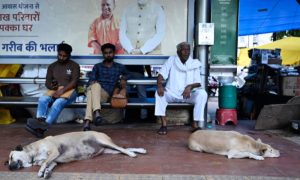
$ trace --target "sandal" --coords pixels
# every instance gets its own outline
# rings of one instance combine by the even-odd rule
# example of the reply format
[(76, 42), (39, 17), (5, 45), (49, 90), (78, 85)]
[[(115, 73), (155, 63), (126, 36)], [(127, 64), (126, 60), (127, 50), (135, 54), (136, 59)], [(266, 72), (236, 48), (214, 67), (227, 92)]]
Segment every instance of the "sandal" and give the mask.
[(101, 125), (102, 120), (100, 112), (100, 110), (97, 110), (93, 113), (95, 114), (94, 117), (95, 115), (94, 121), (94, 125), (97, 126)]
[(84, 120), (83, 132), (84, 131), (91, 131), (91, 129), (90, 125), (89, 120)]
[(161, 126), (159, 130), (156, 132), (160, 135), (166, 135), (167, 133), (167, 126)]

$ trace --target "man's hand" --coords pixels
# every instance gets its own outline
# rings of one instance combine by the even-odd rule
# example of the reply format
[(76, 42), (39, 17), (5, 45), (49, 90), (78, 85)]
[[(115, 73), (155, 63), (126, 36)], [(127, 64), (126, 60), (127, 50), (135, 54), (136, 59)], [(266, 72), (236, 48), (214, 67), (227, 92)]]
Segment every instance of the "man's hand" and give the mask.
[(143, 54), (140, 49), (133, 49), (130, 53), (130, 54), (135, 55), (142, 55)]
[(157, 91), (158, 95), (160, 96), (164, 96), (164, 94), (165, 88), (162, 86), (158, 86)]
[(53, 95), (54, 98), (59, 98), (64, 92), (64, 88), (60, 88), (62, 89), (58, 89)]
[(120, 85), (122, 89), (126, 88), (126, 80), (125, 79), (121, 79), (120, 81)]
[(186, 99), (190, 98), (191, 90), (192, 90), (192, 86), (191, 85), (187, 85), (189, 86), (186, 86), (184, 92), (182, 94), (183, 98)]
[(54, 79), (51, 83), (51, 89), (53, 90), (57, 90), (59, 86), (58, 87), (58, 82), (55, 80)]

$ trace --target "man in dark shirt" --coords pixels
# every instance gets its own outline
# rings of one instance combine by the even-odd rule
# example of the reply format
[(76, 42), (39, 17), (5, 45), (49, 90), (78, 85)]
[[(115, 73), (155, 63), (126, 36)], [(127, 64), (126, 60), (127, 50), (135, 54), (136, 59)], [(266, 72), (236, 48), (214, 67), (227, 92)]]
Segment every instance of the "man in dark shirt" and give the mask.
[(46, 81), (45, 85), (49, 89), (47, 93), (39, 98), (36, 119), (28, 119), (26, 129), (30, 132), (39, 137), (43, 137), (43, 134), (47, 129), (50, 125), (54, 123), (59, 115), (66, 105), (70, 104), (75, 101), (77, 96), (76, 89), (77, 85), (80, 75), (80, 66), (75, 62), (70, 59), (72, 48), (69, 44), (62, 43), (57, 46), (58, 50), (58, 57), (57, 61), (49, 65), (47, 70)]
[(108, 43), (101, 46), (101, 50), (104, 58), (103, 62), (95, 64), (89, 78), (89, 85), (87, 89), (87, 105), (86, 109), (85, 120), (83, 130), (86, 131), (91, 130), (90, 123), (93, 119), (96, 126), (100, 124), (102, 120), (100, 114), (101, 106), (101, 102), (107, 102), (112, 95), (115, 86), (117, 82), (121, 76), (121, 82), (120, 82), (122, 89), (126, 87), (126, 81), (127, 71), (124, 65), (114, 62), (115, 51), (116, 49), (113, 44)]

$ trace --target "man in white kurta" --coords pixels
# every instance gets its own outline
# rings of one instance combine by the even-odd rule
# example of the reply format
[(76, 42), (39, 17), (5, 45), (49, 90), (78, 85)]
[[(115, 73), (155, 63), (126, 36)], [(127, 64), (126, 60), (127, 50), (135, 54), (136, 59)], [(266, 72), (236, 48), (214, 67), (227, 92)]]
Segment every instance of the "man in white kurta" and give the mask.
[[(205, 106), (207, 102), (207, 94), (205, 90), (201, 87), (201, 83), (200, 68), (201, 64), (199, 60), (190, 58), (190, 44), (184, 42), (177, 45), (177, 56), (171, 56), (165, 63), (160, 70), (158, 75), (157, 84), (158, 88), (155, 97), (155, 115), (161, 117), (161, 121), (162, 125), (158, 132), (160, 135), (167, 134), (166, 109), (169, 102), (184, 102), (194, 104), (193, 116), (194, 120), (192, 124), (192, 130), (196, 130), (200, 129), (199, 126), (204, 127), (204, 112)], [(163, 80), (167, 80), (166, 86), (163, 88)]]

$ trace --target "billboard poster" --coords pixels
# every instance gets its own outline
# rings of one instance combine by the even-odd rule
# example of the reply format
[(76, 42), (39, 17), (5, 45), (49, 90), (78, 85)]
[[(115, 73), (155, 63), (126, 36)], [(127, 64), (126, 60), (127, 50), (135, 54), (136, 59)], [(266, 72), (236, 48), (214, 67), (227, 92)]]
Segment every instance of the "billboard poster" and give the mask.
[(56, 45), (63, 41), (73, 46), (72, 55), (87, 56), (102, 53), (97, 48), (97, 44), (109, 42), (115, 44), (118, 49), (117, 54), (122, 55), (137, 54), (150, 55), (171, 55), (176, 53), (176, 44), (187, 39), (187, 0), (143, 0), (149, 4), (143, 7), (137, 7), (137, 0), (32, 0), (0, 0), (0, 56), (7, 55), (28, 55), (32, 56), (37, 55), (54, 55), (56, 50)]

